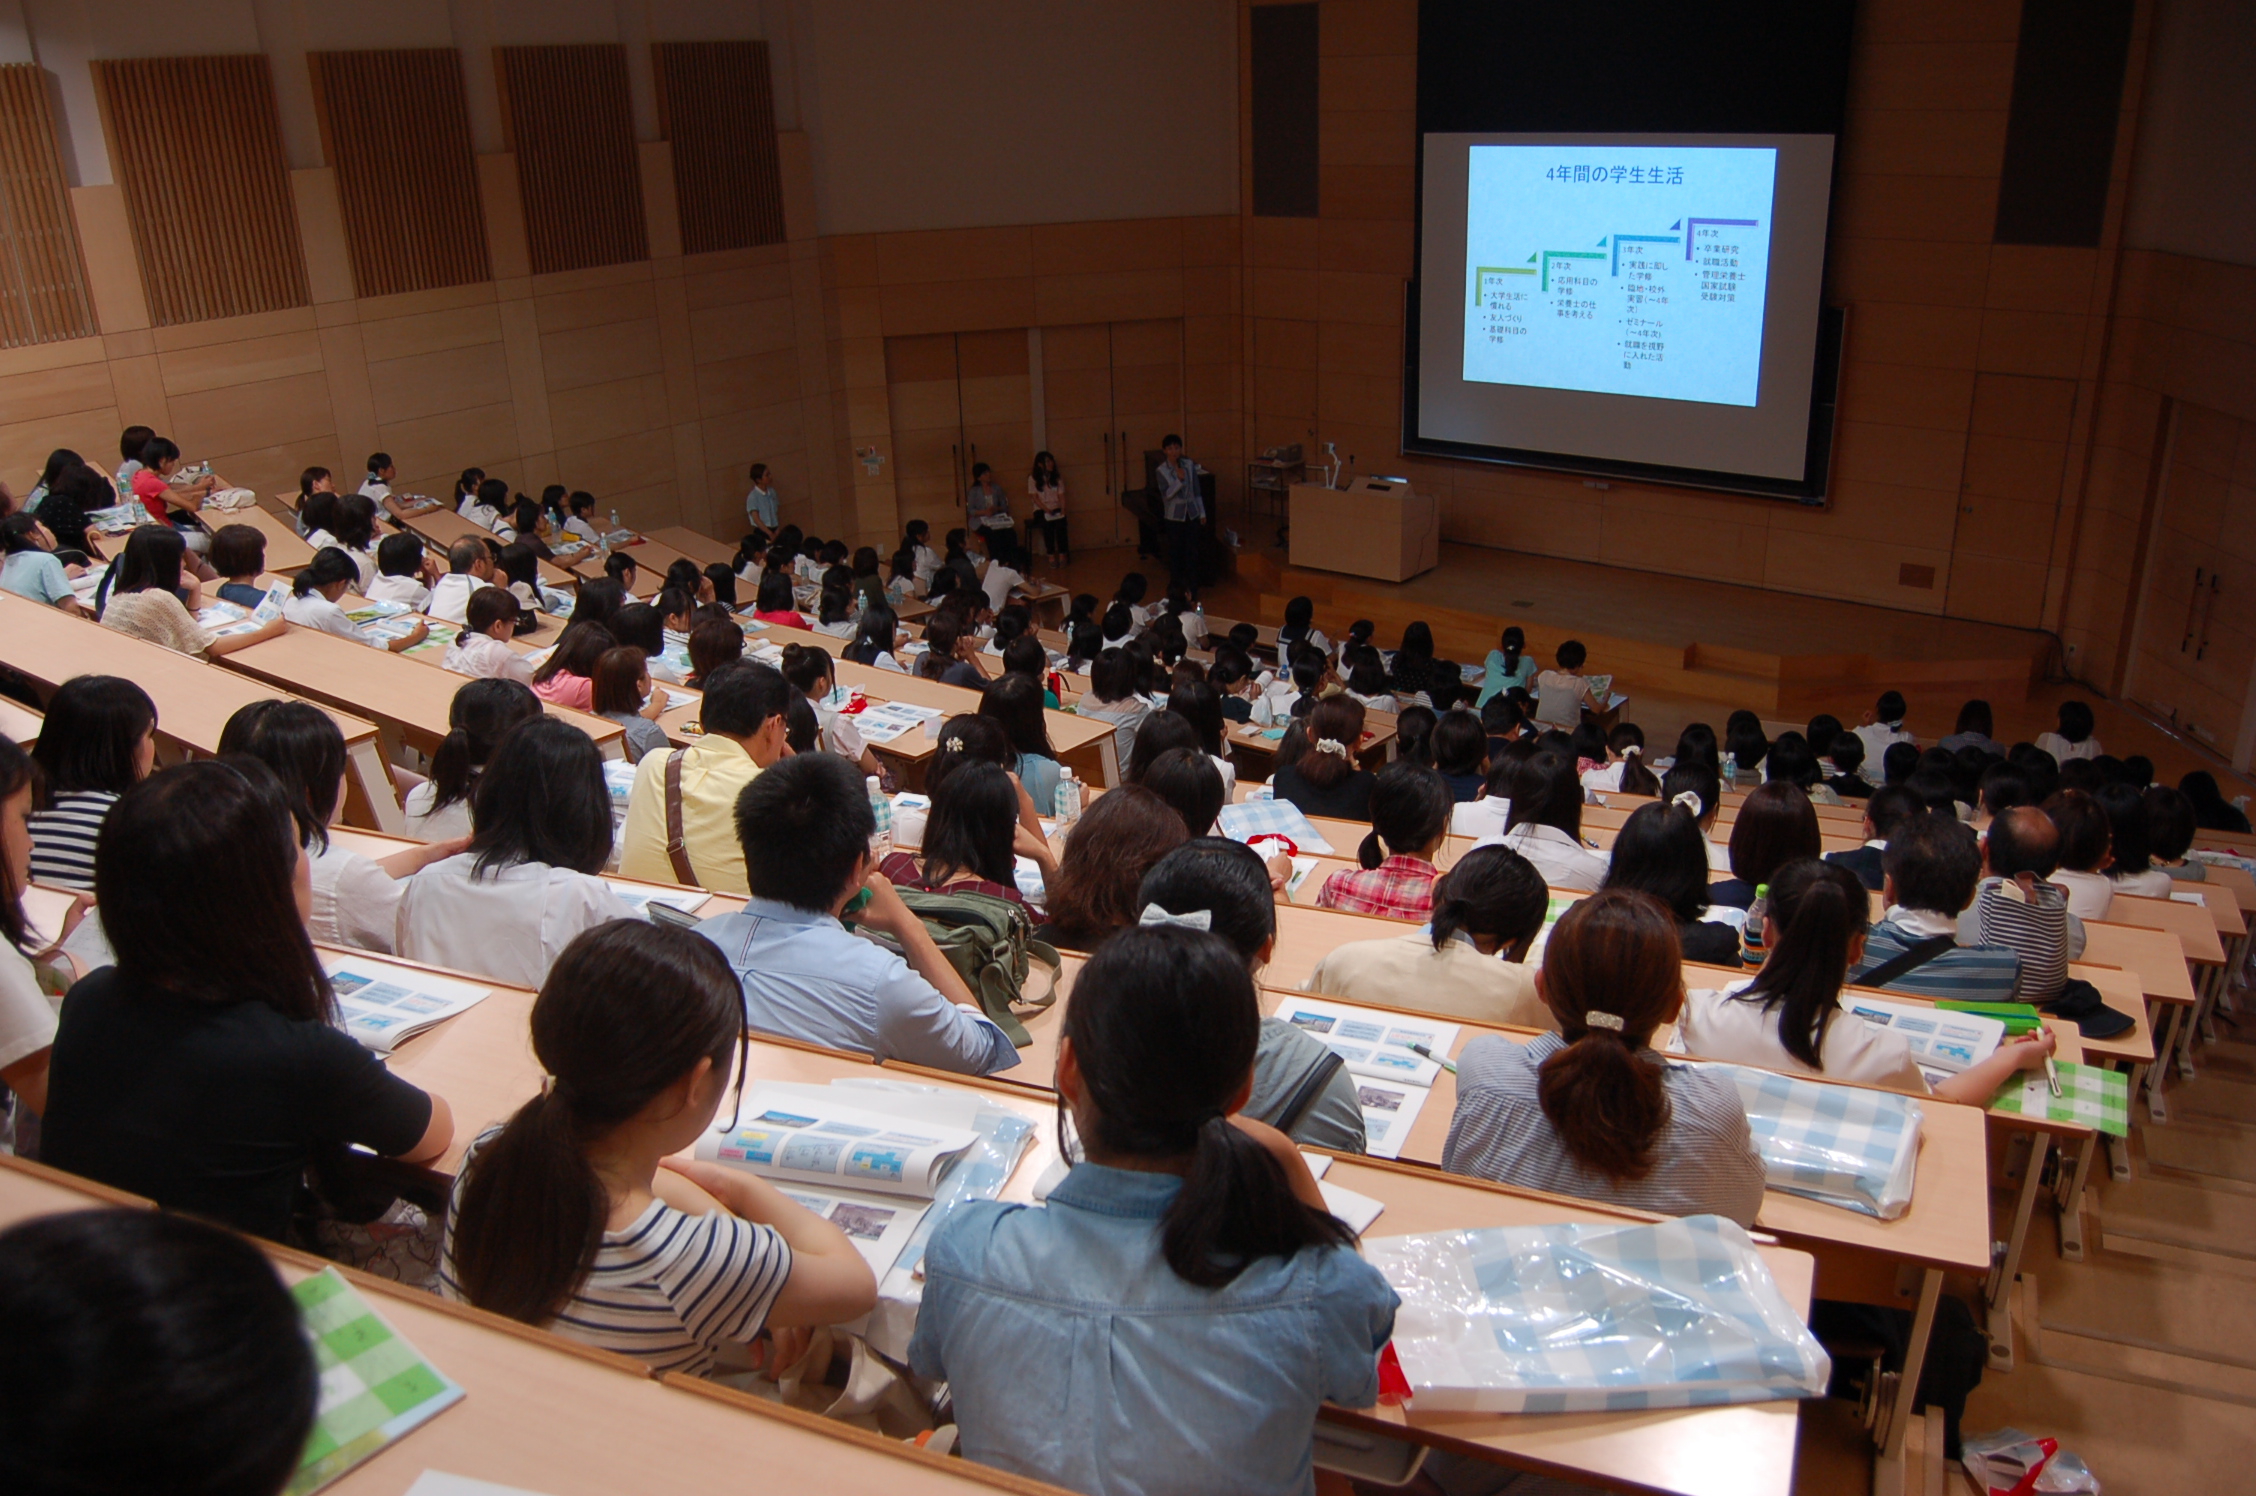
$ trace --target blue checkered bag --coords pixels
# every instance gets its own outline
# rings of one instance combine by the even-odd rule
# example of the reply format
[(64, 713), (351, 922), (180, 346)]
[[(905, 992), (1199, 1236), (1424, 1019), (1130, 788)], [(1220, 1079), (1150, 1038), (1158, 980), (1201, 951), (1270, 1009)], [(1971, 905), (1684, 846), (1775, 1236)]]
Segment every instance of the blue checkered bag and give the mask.
[(1923, 1110), (1918, 1100), (1893, 1092), (1827, 1084), (1748, 1067), (1721, 1064), (1705, 1067), (1727, 1073), (1738, 1088), (1770, 1188), (1889, 1220), (1902, 1216), (1911, 1201)]
[(1243, 843), (1263, 834), (1281, 835), (1290, 839), (1301, 853), (1320, 856), (1334, 855), (1335, 850), (1296, 805), (1288, 801), (1264, 799), (1224, 805), (1218, 821), (1224, 834)]
[(1720, 1216), (1695, 1216), (1643, 1224), (1570, 1223), (1366, 1239), (1364, 1253), (1402, 1297), (1392, 1340), (1418, 1410), (1545, 1413), (1689, 1407), (1822, 1396), (1830, 1374), (1830, 1360), (1785, 1298), (1744, 1229)]

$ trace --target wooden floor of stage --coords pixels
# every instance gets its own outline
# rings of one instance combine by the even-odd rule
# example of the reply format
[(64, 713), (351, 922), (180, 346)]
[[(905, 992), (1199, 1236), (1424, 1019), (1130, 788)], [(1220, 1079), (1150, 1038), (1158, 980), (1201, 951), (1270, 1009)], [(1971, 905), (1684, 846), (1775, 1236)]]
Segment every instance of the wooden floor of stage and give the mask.
[[(1392, 595), (1493, 615), (1497, 622), (1563, 628), (1680, 646), (1692, 643), (1791, 654), (1859, 653), (1907, 662), (1982, 657), (2049, 658), (2052, 641), (2044, 632), (1934, 616), (1880, 606), (1450, 543), (1435, 570), (1400, 584), (1341, 578), (1356, 591)], [(2256, 777), (2234, 775), (2218, 758), (2080, 682), (2033, 682), (2024, 701), (1992, 700), (1998, 738), (2009, 743), (2052, 729), (2060, 702), (2080, 698), (2094, 705), (2100, 742), (2117, 755), (2146, 754), (2167, 783), (2196, 768), (2216, 773), (2228, 796), (2256, 792)], [(1158, 593), (1167, 585), (1165, 561), (1139, 561), (1130, 547), (1080, 550), (1069, 565), (1055, 571), (1037, 563), (1033, 574), (1109, 600), (1124, 572), (1142, 570)], [(1648, 691), (1638, 692), (1625, 712), (1663, 752), (1690, 721), (1707, 721), (1720, 728), (1731, 707), (1713, 699)], [(1772, 720), (1800, 721), (1825, 710), (1854, 725), (1877, 693), (1860, 685), (1793, 693)], [(1965, 692), (1905, 689), (1911, 730), (1930, 742), (1951, 732)], [(1259, 618), (1263, 585), (1242, 574), (1207, 590), (1208, 610), (1227, 616)], [(1319, 605), (1318, 627), (1334, 633), (1352, 619)], [(1237, 520), (1249, 540), (1271, 537), (1274, 522)], [(1283, 560), (1282, 549), (1249, 546), (1249, 554)], [(1605, 661), (1593, 656), (1589, 669), (1605, 670)]]

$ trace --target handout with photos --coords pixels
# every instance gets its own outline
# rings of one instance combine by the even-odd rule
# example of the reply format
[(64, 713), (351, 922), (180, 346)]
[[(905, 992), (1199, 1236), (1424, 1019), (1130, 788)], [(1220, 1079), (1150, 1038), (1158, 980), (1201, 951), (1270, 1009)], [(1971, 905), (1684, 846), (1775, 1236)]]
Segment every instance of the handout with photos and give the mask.
[(872, 704), (854, 719), (854, 727), (866, 743), (889, 743), (907, 733), (921, 728), (926, 721), (945, 715), (938, 709), (902, 702), (881, 702)]
[(824, 1088), (792, 1087), (760, 1080), (747, 1088), (735, 1128), (707, 1133), (697, 1144), (697, 1158), (743, 1168), (779, 1181), (845, 1186), (931, 1199), (947, 1169), (977, 1142), (980, 1135), (971, 1127), (928, 1123), (855, 1106)]
[(2003, 1040), (2005, 1029), (2002, 1020), (1981, 1015), (1891, 1002), (1860, 992), (1844, 993), (1844, 1005), (1868, 1024), (1894, 1031), (1905, 1040), (1916, 1062), (1931, 1086), (1992, 1056)]
[(378, 1054), (389, 1054), (397, 1044), (471, 1007), (490, 995), (491, 989), (356, 952), (322, 949), (319, 953), (335, 993), (343, 1029)]
[(1316, 1037), (1340, 1056), (1354, 1080), (1365, 1125), (1367, 1152), (1376, 1157), (1397, 1158), (1425, 1103), (1440, 1066), (1408, 1047), (1414, 1042), (1438, 1055), (1448, 1055), (1458, 1042), (1459, 1026), (1452, 1022), (1361, 1007), (1295, 994), (1278, 1005), (1275, 1016)]
[(266, 595), (254, 610), (222, 600), (216, 600), (205, 605), (196, 615), (197, 623), (216, 638), (252, 632), (282, 614), (283, 605), (290, 596), (290, 586), (285, 583), (278, 583), (269, 588)]

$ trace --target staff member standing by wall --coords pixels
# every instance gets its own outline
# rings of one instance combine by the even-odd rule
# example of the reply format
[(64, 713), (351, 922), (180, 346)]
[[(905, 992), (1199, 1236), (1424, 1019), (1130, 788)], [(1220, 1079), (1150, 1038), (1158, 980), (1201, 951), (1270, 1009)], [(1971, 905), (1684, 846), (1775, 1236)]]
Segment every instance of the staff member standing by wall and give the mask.
[(1169, 539), (1171, 583), (1196, 602), (1200, 588), (1200, 539), (1206, 509), (1198, 481), (1200, 466), (1184, 455), (1182, 437), (1170, 432), (1163, 440), (1164, 459), (1156, 471), (1162, 515)]
[(773, 535), (779, 526), (780, 504), (770, 469), (766, 463), (753, 463), (749, 470), (750, 488), (746, 497), (747, 518), (750, 526)]

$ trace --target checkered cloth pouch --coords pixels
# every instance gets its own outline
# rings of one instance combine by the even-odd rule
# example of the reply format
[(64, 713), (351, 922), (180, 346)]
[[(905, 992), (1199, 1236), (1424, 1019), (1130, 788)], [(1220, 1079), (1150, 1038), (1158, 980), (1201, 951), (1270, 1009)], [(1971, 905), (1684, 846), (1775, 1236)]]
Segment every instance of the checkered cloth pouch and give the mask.
[(1288, 801), (1268, 799), (1225, 805), (1219, 819), (1223, 834), (1244, 843), (1262, 834), (1278, 834), (1289, 838), (1300, 852), (1320, 856), (1335, 855), (1335, 850), (1296, 805)]
[(1728, 1073), (1738, 1088), (1770, 1188), (1890, 1220), (1901, 1216), (1911, 1201), (1922, 1114), (1920, 1102), (1898, 1093), (1824, 1084), (1738, 1065), (1707, 1067)]
[(1636, 1225), (1575, 1223), (1366, 1239), (1363, 1251), (1402, 1297), (1392, 1342), (1419, 1410), (1546, 1413), (1686, 1407), (1822, 1396), (1830, 1374), (1829, 1358), (1785, 1299), (1744, 1229), (1719, 1216), (1695, 1216)]

